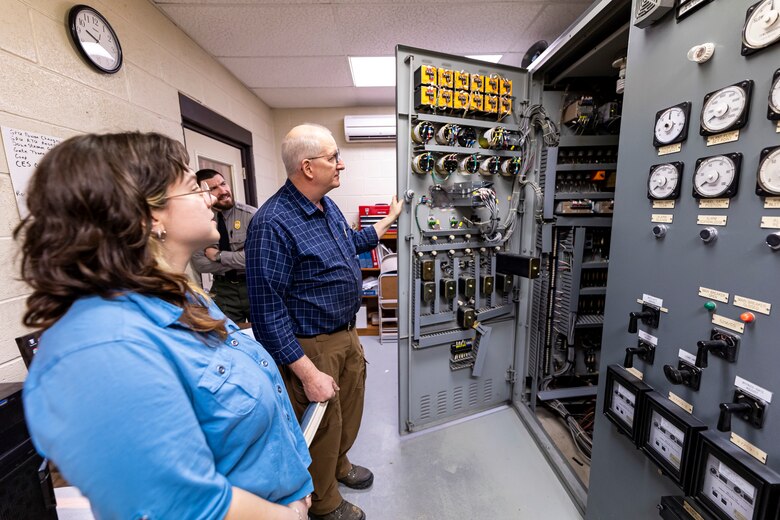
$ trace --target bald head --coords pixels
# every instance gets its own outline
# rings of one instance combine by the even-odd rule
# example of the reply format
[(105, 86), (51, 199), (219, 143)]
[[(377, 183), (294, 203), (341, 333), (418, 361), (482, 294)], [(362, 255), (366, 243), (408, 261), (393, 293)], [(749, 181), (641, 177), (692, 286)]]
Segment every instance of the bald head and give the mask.
[(295, 127), (289, 131), (282, 141), (281, 150), (282, 158), (288, 177), (290, 177), (299, 171), (303, 160), (310, 157), (314, 157), (320, 154), (323, 146), (323, 139), (328, 139), (332, 140), (332, 134), (327, 128), (321, 125), (310, 123), (305, 123)]

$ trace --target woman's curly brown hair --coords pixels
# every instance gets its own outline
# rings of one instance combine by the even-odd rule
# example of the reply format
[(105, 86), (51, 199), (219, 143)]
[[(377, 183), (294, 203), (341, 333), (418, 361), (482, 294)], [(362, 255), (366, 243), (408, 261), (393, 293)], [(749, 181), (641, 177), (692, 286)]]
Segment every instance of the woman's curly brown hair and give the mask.
[(28, 187), (27, 204), (30, 213), (14, 231), (14, 239), (22, 239), (22, 278), (33, 288), (23, 320), (30, 327), (48, 327), (60, 318), (78, 298), (93, 295), (109, 298), (125, 292), (134, 292), (159, 298), (182, 308), (181, 322), (200, 332), (215, 332), (223, 337), (227, 336), (224, 321), (212, 318), (196, 289), (190, 286), (186, 275), (165, 269), (158, 241), (150, 238), (152, 227), (152, 209), (165, 207), (166, 188), (182, 178), (187, 169), (188, 157), (182, 144), (159, 133), (131, 133), (76, 136), (62, 142), (45, 155), (35, 172)]

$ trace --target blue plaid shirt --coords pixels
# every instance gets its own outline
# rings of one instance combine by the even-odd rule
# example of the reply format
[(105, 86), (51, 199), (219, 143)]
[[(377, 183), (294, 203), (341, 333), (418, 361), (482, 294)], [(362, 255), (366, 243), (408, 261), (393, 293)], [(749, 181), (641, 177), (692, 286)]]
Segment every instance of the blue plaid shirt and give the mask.
[(358, 232), (352, 230), (336, 205), (329, 197), (323, 197), (321, 201), (324, 211), (320, 210), (288, 180), (257, 212), (250, 224), (245, 244), (247, 284), (249, 292), (251, 321), (255, 334), (278, 364), (290, 364), (304, 355), (295, 335), (313, 335), (330, 332), (346, 324), (355, 316), (361, 305), (362, 279), (357, 254), (376, 247), (378, 239), (375, 229), (371, 226)]

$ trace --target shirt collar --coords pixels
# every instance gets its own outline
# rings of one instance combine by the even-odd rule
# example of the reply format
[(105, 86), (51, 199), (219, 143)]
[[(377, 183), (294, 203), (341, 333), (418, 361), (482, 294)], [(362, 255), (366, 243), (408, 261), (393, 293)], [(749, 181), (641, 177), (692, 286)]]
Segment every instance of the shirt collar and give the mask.
[[(293, 183), (289, 179), (286, 180), (284, 188), (288, 193), (289, 197), (298, 205), (307, 216), (311, 216), (318, 212), (319, 208), (301, 193)], [(323, 196), (320, 202), (323, 207), (325, 213), (327, 213), (329, 206), (329, 200), (327, 197)]]
[(140, 310), (150, 318), (153, 322), (162, 327), (167, 327), (177, 322), (183, 313), (183, 309), (173, 304), (158, 298), (131, 292), (123, 296), (138, 306)]

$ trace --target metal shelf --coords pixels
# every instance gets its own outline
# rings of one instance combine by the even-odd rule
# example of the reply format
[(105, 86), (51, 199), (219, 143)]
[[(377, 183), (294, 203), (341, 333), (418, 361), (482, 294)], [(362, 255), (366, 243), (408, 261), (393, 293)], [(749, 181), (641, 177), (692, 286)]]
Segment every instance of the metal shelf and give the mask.
[(589, 328), (602, 327), (604, 319), (603, 315), (581, 315), (578, 316), (575, 324), (575, 328)]
[(589, 136), (561, 135), (559, 147), (578, 147), (601, 146), (615, 146), (619, 144), (619, 135), (595, 135)]
[(607, 261), (594, 261), (592, 262), (585, 262), (582, 264), (582, 268), (585, 269), (608, 268), (609, 266), (609, 262)]
[(496, 150), (477, 148), (473, 148), (449, 146), (432, 144), (421, 145), (415, 146), (415, 152), (422, 152), (420, 151), (432, 152), (467, 154), (471, 155), (476, 154), (487, 156), (514, 157), (522, 157), (522, 151)]
[(613, 170), (617, 169), (617, 163), (584, 163), (564, 164), (558, 163), (555, 171), (580, 171), (603, 170)]
[(606, 294), (607, 287), (583, 287), (585, 288), (580, 288), (579, 293), (581, 295), (602, 295)]
[(555, 225), (559, 227), (612, 227), (612, 221), (611, 217), (607, 217), (592, 215), (582, 215), (578, 217), (564, 217), (560, 216), (556, 217)]
[(420, 120), (438, 123), (450, 123), (465, 126), (484, 128), (491, 128), (499, 126), (511, 131), (520, 131), (520, 125), (512, 124), (502, 121), (489, 121), (465, 118), (423, 113), (413, 113), (413, 118), (419, 121)]
[(613, 199), (615, 196), (614, 192), (563, 192), (555, 194), (555, 200), (587, 199), (594, 200), (604, 200)]

